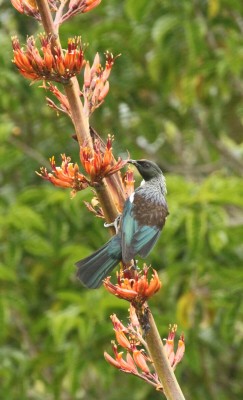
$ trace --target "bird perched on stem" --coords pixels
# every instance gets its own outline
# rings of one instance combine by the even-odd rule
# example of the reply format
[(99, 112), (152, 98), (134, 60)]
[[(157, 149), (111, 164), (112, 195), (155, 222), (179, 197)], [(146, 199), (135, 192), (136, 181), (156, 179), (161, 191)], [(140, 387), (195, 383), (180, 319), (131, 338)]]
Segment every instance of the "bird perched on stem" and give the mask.
[(134, 257), (138, 255), (144, 258), (148, 255), (158, 239), (168, 214), (168, 209), (165, 197), (167, 192), (165, 179), (161, 170), (158, 165), (151, 161), (143, 159), (138, 161), (134, 160), (127, 161), (136, 167), (143, 179), (142, 183), (129, 197), (125, 202), (123, 212), (120, 218), (118, 231), (110, 240), (94, 253), (76, 263), (78, 270), (77, 275), (83, 285), (89, 288), (97, 288), (101, 285), (104, 278), (108, 276), (115, 266), (122, 261), (125, 265), (135, 258)]

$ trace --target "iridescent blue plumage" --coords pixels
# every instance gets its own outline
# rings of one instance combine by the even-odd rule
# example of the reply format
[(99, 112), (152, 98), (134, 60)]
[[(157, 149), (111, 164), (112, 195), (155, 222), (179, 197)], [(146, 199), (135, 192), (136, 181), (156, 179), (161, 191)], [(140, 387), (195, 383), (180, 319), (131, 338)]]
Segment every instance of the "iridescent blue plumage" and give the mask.
[(158, 233), (161, 231), (155, 226), (141, 225), (134, 215), (134, 203), (131, 203), (130, 199), (128, 199), (125, 204), (122, 218), (121, 223), (122, 252), (122, 260), (126, 263), (133, 259), (137, 254), (143, 257), (147, 255), (158, 237)]
[(165, 179), (159, 167), (153, 162), (146, 160), (135, 161), (134, 159), (129, 161), (135, 165), (144, 179), (145, 183), (135, 190), (135, 191), (125, 202), (118, 233), (103, 246), (90, 256), (76, 263), (78, 269), (77, 276), (85, 286), (92, 288), (96, 288), (100, 286), (102, 281), (119, 262), (128, 263), (136, 256), (146, 257), (153, 247), (158, 239), (168, 214), (168, 210), (165, 198), (166, 192), (166, 188)]

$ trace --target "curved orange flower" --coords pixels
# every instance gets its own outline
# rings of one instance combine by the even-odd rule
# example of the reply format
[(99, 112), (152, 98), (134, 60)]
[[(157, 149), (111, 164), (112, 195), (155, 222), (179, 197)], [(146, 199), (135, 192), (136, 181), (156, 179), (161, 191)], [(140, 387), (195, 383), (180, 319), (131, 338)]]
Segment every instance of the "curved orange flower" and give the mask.
[(115, 60), (119, 55), (115, 57), (107, 51), (105, 54), (106, 59), (105, 68), (102, 68), (99, 54), (97, 53), (94, 59), (92, 67), (87, 60), (84, 71), (84, 83), (82, 92), (84, 100), (84, 111), (87, 116), (90, 116), (96, 108), (98, 108), (103, 102), (105, 98), (109, 91), (109, 84), (108, 79), (110, 75), (111, 70), (114, 64)]
[(177, 350), (175, 352), (174, 347), (174, 341), (176, 334), (177, 329), (177, 325), (175, 323), (174, 325), (169, 327), (169, 331), (168, 338), (164, 340), (166, 342), (164, 346), (165, 351), (172, 367), (174, 369), (175, 369), (177, 365), (182, 359), (184, 355), (185, 351), (185, 341), (183, 333), (179, 338)]
[(33, 36), (27, 38), (26, 47), (21, 49), (18, 37), (12, 37), (12, 42), (14, 57), (13, 61), (21, 74), (27, 78), (33, 80), (43, 80), (54, 81), (63, 83), (67, 83), (71, 77), (79, 74), (85, 62), (84, 59), (84, 53), (83, 51), (80, 37), (70, 38), (68, 41), (68, 46), (67, 50), (63, 50), (63, 55), (60, 48), (55, 47), (53, 48), (51, 41), (51, 37), (43, 34), (38, 36), (41, 44), (41, 52), (37, 47)]
[[(123, 372), (135, 375), (152, 385), (159, 391), (163, 391), (163, 387), (154, 368), (153, 362), (150, 357), (142, 346), (146, 345), (142, 335), (142, 330), (139, 326), (137, 318), (134, 319), (134, 314), (135, 310), (130, 304), (130, 323), (126, 326), (124, 326), (114, 313), (111, 317), (118, 344), (126, 351), (126, 356), (122, 350), (119, 353), (117, 344), (113, 341), (112, 342), (113, 357), (106, 352), (104, 354), (106, 361), (116, 368)], [(170, 364), (173, 369), (175, 369), (178, 363), (182, 360), (185, 350), (184, 336), (181, 335), (176, 352), (174, 352), (174, 340), (177, 328), (178, 326), (174, 325), (169, 327), (169, 333), (164, 348)]]
[(134, 191), (134, 185), (135, 181), (134, 178), (134, 174), (133, 172), (129, 167), (124, 176), (123, 181), (125, 185), (126, 198), (128, 198)]
[(117, 162), (114, 162), (114, 157), (112, 151), (112, 146), (113, 138), (109, 134), (104, 152), (101, 149), (101, 144), (99, 140), (95, 138), (94, 145), (94, 150), (84, 144), (80, 149), (80, 158), (85, 170), (90, 176), (92, 182), (98, 182), (102, 179), (108, 176), (113, 174), (118, 171), (127, 164), (127, 160), (123, 160), (119, 157)]
[(107, 277), (104, 281), (104, 285), (107, 290), (111, 293), (118, 297), (128, 301), (134, 304), (138, 304), (140, 305), (144, 303), (158, 291), (160, 290), (162, 284), (158, 276), (157, 271), (153, 269), (152, 278), (149, 281), (148, 276), (149, 269), (145, 263), (143, 269), (140, 271), (135, 270), (132, 278), (124, 277), (124, 273), (122, 270), (118, 276), (118, 283), (114, 285), (110, 281), (110, 277)]
[(16, 10), (22, 14), (25, 14), (34, 18), (38, 20), (41, 20), (41, 17), (35, 0), (11, 0), (11, 2), (13, 6)]
[[(96, 7), (100, 4), (101, 0), (65, 0), (63, 7), (63, 1), (58, 0), (47, 0), (49, 4), (51, 12), (54, 14), (53, 18), (58, 26), (65, 21), (80, 13), (85, 13), (91, 10)], [(25, 14), (34, 18), (41, 21), (41, 17), (35, 0), (11, 0), (12, 4), (20, 13)]]

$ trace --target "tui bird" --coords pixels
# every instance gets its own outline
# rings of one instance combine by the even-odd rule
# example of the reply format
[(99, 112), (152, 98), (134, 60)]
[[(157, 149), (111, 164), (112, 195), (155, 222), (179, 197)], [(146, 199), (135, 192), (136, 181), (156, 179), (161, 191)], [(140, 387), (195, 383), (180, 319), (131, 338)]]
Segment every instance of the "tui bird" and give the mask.
[(119, 229), (115, 236), (114, 236), (98, 250), (86, 258), (81, 260), (76, 263), (78, 270), (77, 275), (83, 285), (89, 288), (97, 288), (102, 284), (102, 280), (107, 276), (119, 262), (128, 263), (137, 255), (145, 258), (149, 253), (155, 244), (159, 237), (167, 216), (169, 214), (165, 196), (167, 192), (165, 179), (160, 168), (154, 162), (143, 159), (138, 161), (134, 160), (127, 161), (136, 167), (143, 178), (141, 185), (135, 190), (125, 202), (123, 212), (120, 218)]

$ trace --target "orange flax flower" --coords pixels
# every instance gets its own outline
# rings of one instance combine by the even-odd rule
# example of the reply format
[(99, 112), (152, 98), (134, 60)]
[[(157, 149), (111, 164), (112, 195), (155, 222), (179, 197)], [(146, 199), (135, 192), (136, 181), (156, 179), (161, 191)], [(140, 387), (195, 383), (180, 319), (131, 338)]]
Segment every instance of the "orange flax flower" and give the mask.
[(150, 374), (150, 370), (148, 366), (146, 358), (147, 358), (144, 353), (142, 349), (138, 350), (136, 348), (133, 352), (133, 358), (137, 366), (146, 374)]
[(115, 357), (115, 359), (112, 357), (106, 352), (104, 352), (104, 356), (107, 362), (108, 362), (115, 367), (127, 373), (131, 373), (135, 375), (138, 375), (138, 371), (134, 362), (130, 354), (128, 352), (127, 355), (126, 360), (123, 359), (123, 352), (118, 352), (116, 344), (113, 344), (113, 350)]
[[(87, 12), (98, 6), (102, 0), (69, 0), (64, 2), (59, 0), (47, 0), (49, 4), (51, 12), (57, 14), (53, 18), (55, 21), (56, 25), (60, 25), (60, 24), (78, 14)], [(13, 6), (21, 13), (33, 17), (38, 20), (42, 20), (35, 0), (11, 0)], [(65, 9), (64, 13), (60, 12), (60, 8)], [(67, 3), (65, 5), (59, 3)]]
[(60, 82), (66, 84), (70, 78), (80, 73), (85, 61), (80, 37), (72, 38), (68, 40), (68, 49), (63, 51), (63, 55), (60, 48), (53, 47), (51, 43), (51, 37), (44, 34), (40, 34), (39, 38), (41, 45), (41, 53), (36, 45), (34, 37), (32, 36), (27, 39), (25, 48), (21, 48), (17, 37), (12, 37), (12, 43), (14, 56), (13, 61), (21, 74), (27, 78), (33, 80), (43, 80)]
[(41, 17), (35, 0), (11, 0), (11, 2), (13, 6), (19, 13), (28, 15), (38, 20), (41, 20)]
[(131, 349), (131, 345), (129, 340), (127, 336), (125, 335), (129, 332), (128, 330), (121, 322), (114, 313), (111, 317), (110, 317), (113, 324), (117, 342), (124, 348), (127, 349)]
[(126, 198), (128, 198), (134, 191), (134, 185), (135, 181), (134, 178), (134, 174), (132, 170), (131, 170), (129, 166), (128, 169), (125, 174), (123, 179), (124, 185), (125, 183), (125, 188)]
[[(127, 327), (123, 325), (116, 315), (112, 315), (111, 318), (118, 343), (126, 352), (126, 356), (123, 358), (124, 352), (118, 352), (118, 348), (115, 342), (112, 341), (112, 349), (114, 354), (114, 358), (106, 352), (104, 354), (106, 361), (116, 368), (121, 370), (123, 372), (135, 375), (144, 380), (148, 383), (154, 386), (156, 390), (163, 392), (163, 387), (154, 368), (152, 360), (148, 355), (142, 345), (147, 347), (142, 335), (142, 329), (139, 329), (139, 324), (137, 318), (134, 318), (134, 309), (130, 304), (130, 323), (128, 323)], [(177, 327), (175, 324), (169, 330), (168, 338), (164, 347), (167, 357), (172, 368), (175, 369), (176, 365), (180, 362), (184, 354), (185, 349), (184, 338), (183, 336), (180, 337), (176, 353), (174, 353), (174, 339)]]
[(161, 281), (160, 281), (156, 270), (151, 270), (153, 271), (151, 279), (149, 281), (148, 276), (149, 269), (145, 263), (143, 269), (140, 271), (134, 270), (132, 278), (125, 277), (125, 271), (121, 271), (118, 276), (118, 283), (115, 285), (110, 282), (110, 277), (107, 277), (104, 281), (104, 285), (107, 290), (111, 293), (118, 297), (128, 301), (135, 305), (141, 305), (143, 304), (158, 291), (160, 290), (161, 286)]
[[(114, 367), (126, 373), (132, 374), (144, 380), (156, 388), (156, 390), (163, 392), (163, 387), (154, 369), (153, 364), (150, 358), (146, 354), (145, 349), (138, 349), (134, 347), (128, 350), (127, 349), (126, 357), (123, 358), (123, 352), (118, 352), (117, 344), (113, 343), (112, 347), (114, 355), (114, 358), (104, 351), (104, 356), (106, 361)], [(175, 369), (173, 365), (171, 364), (172, 368)]]
[(91, 178), (91, 182), (96, 183), (102, 179), (108, 176), (113, 174), (118, 171), (127, 164), (127, 160), (123, 160), (120, 158), (118, 158), (118, 161), (114, 163), (114, 158), (112, 152), (112, 147), (113, 137), (110, 135), (108, 135), (105, 151), (103, 153), (101, 150), (101, 143), (99, 139), (95, 139), (94, 143), (94, 147), (93, 152), (89, 146), (84, 145), (80, 147), (80, 158), (84, 168)]
[(79, 172), (79, 168), (77, 164), (70, 163), (71, 159), (64, 154), (62, 154), (62, 162), (61, 167), (57, 167), (55, 161), (54, 157), (50, 158), (50, 162), (52, 169), (52, 173), (48, 173), (47, 169), (43, 167), (40, 169), (40, 173), (36, 172), (40, 177), (51, 182), (53, 185), (64, 188), (71, 188), (73, 197), (76, 193), (76, 192), (84, 189), (88, 187), (90, 183), (88, 179), (84, 175)]

